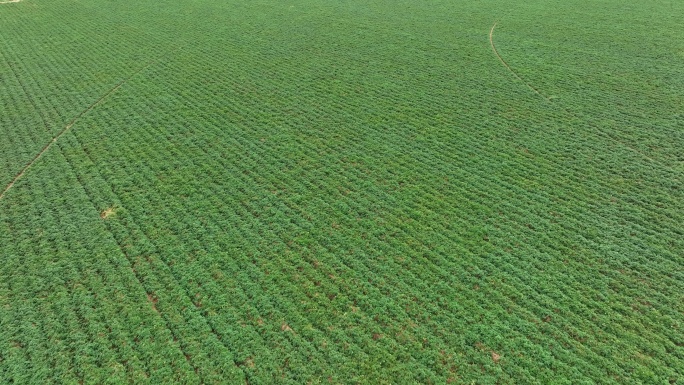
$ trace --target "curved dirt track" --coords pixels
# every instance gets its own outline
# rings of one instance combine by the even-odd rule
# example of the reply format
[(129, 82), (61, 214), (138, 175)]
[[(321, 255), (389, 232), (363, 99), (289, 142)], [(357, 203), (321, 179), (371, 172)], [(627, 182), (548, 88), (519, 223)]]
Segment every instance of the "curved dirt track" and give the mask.
[(490, 30), (489, 36), (489, 40), (494, 53), (500, 61), (517, 79), (523, 83), (530, 89), (538, 95), (542, 97), (548, 101), (550, 101), (550, 99), (544, 95), (538, 90), (528, 83), (512, 69), (502, 57), (497, 50), (495, 45), (493, 41), (493, 36), (494, 30), (498, 23), (498, 21), (494, 23), (494, 24)]
[[(489, 36), (490, 44), (494, 53), (506, 69), (517, 79), (524, 84), (537, 95), (541, 97), (549, 103), (559, 106), (564, 113), (578, 119), (582, 119), (580, 116), (564, 107), (552, 102), (552, 100), (537, 89), (527, 82), (511, 68), (499, 53), (494, 43), (493, 38), (494, 31), (498, 23), (498, 19), (490, 29)], [(657, 161), (641, 151), (614, 137), (608, 134), (598, 131), (596, 135), (613, 141), (619, 144), (633, 152), (638, 154), (648, 160), (671, 170), (668, 166)]]

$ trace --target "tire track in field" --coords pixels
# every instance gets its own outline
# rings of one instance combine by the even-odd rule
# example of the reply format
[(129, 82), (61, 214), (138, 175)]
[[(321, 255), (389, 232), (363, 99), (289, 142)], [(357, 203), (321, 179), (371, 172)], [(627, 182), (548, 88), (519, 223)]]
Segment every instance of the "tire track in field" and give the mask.
[[(564, 112), (572, 117), (580, 120), (584, 119), (565, 107), (556, 104), (548, 97), (521, 77), (503, 58), (499, 53), (494, 43), (493, 39), (494, 31), (498, 23), (498, 19), (490, 29), (489, 38), (490, 44), (494, 53), (503, 65), (513, 76), (524, 84), (536, 94), (541, 97), (549, 103), (558, 107)], [(673, 172), (673, 170), (667, 165), (659, 161), (657, 161), (643, 152), (616, 138), (599, 130), (600, 133), (595, 134), (598, 136), (606, 138), (617, 143), (648, 160), (661, 166), (669, 171)]]
[[(86, 108), (80, 112), (59, 132), (27, 163), (5, 187), (0, 194), (0, 200), (2, 200), (7, 193), (14, 185), (18, 180), (22, 178), (37, 161), (65, 134), (71, 129), (78, 120), (103, 102), (131, 79), (162, 59), (165, 55), (162, 55), (148, 62), (115, 85), (106, 92), (99, 98)], [(10, 0), (13, 2), (22, 1), (20, 0)]]
[(497, 20), (490, 30), (489, 37), (490, 44), (494, 53), (502, 64), (510, 71), (513, 76), (523, 83), (531, 90), (535, 93), (551, 103), (550, 99), (526, 81), (514, 71), (499, 53), (493, 41), (493, 36), (494, 30), (499, 22)]
[(0, 4), (17, 3), (23, 0), (9, 0), (7, 1), (0, 1)]

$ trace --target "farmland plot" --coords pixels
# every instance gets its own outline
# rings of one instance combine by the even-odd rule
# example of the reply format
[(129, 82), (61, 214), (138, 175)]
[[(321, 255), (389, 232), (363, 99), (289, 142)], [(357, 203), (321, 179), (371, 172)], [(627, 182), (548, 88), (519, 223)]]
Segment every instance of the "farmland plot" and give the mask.
[(319, 0), (258, 1), (116, 2), (101, 0), (24, 0), (0, 5), (0, 267), (0, 383), (484, 383), (679, 383), (684, 381), (684, 71), (684, 31), (679, 22), (684, 4), (666, 1), (530, 1), (327, 2)]

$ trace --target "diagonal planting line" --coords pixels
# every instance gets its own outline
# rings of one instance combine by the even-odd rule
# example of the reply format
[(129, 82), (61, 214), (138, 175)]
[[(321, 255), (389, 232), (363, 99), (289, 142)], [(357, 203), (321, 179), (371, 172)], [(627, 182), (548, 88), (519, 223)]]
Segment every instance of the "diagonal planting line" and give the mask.
[(43, 154), (47, 152), (57, 140), (70, 130), (79, 119), (104, 101), (126, 83), (140, 73), (162, 59), (165, 55), (161, 55), (138, 69), (118, 83), (110, 89), (94, 102), (75, 116), (65, 127), (32, 158), (9, 183), (2, 191), (0, 194), (0, 201), (5, 195), (11, 189), (18, 180), (22, 178), (29, 169), (41, 158)]
[[(526, 81), (512, 69), (499, 53), (493, 41), (493, 33), (498, 23), (498, 19), (490, 29), (489, 38), (490, 44), (494, 53), (502, 64), (506, 67), (511, 74), (539, 96), (546, 100), (550, 104), (558, 106), (565, 113), (579, 120), (584, 120), (579, 115), (562, 106), (559, 106), (548, 97), (541, 92)], [(666, 165), (654, 159), (641, 151), (618, 139), (606, 133), (599, 130), (599, 132), (595, 135), (606, 138), (619, 144), (637, 154), (654, 163), (658, 164), (669, 171), (673, 170)]]

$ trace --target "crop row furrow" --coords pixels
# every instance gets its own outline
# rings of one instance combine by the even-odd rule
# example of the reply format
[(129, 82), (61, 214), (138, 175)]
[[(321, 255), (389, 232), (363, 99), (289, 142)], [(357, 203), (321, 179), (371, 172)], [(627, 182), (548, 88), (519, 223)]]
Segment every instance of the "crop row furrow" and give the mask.
[[(199, 330), (207, 331), (196, 311), (189, 310), (192, 304), (190, 295), (185, 291), (171, 272), (171, 268), (144, 232), (132, 221), (122, 219), (119, 225), (116, 220), (107, 221), (108, 227), (119, 245), (121, 251), (128, 259), (133, 273), (146, 291), (152, 306), (163, 319), (174, 340), (188, 362), (205, 382), (214, 382), (222, 376), (238, 374), (232, 360), (222, 361), (225, 355), (211, 339), (202, 340), (200, 336), (193, 336)], [(116, 208), (122, 206), (118, 196), (111, 191), (106, 182), (100, 181), (97, 190), (93, 188), (89, 193), (94, 202), (106, 202)], [(90, 182), (103, 178), (99, 173), (89, 175)], [(78, 140), (78, 135), (69, 135), (76, 140), (76, 146), (85, 149)], [(89, 153), (84, 151), (87, 162), (93, 164)], [(213, 350), (212, 357), (205, 355)], [(83, 183), (90, 190), (90, 184)]]
[[(174, 208), (176, 207), (172, 207), (171, 209), (172, 211), (177, 213), (182, 211), (179, 211), (181, 210)], [(183, 156), (180, 154), (178, 154), (178, 156)], [(157, 138), (156, 140), (158, 140)]]

